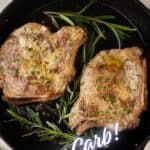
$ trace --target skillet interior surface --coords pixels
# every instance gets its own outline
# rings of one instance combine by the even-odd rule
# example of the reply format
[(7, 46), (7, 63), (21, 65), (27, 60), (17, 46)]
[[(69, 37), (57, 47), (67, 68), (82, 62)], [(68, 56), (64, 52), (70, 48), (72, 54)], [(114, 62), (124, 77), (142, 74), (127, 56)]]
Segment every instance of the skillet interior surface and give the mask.
[[(147, 59), (148, 69), (147, 73), (148, 79), (147, 83), (148, 87), (148, 92), (150, 88), (149, 86), (150, 79), (149, 81), (150, 66), (149, 68), (150, 58), (150, 43), (150, 33), (148, 29), (150, 27), (150, 23), (148, 21), (150, 18), (150, 16), (136, 3), (134, 1), (128, 0), (124, 2), (119, 2), (119, 0), (115, 0), (111, 3), (109, 0), (105, 0), (105, 2), (101, 1), (97, 4), (92, 6), (87, 13), (91, 15), (114, 15), (117, 17), (116, 22), (120, 24), (128, 25), (134, 27), (138, 29), (136, 33), (131, 33), (131, 38), (126, 40), (122, 42), (122, 47), (138, 46), (144, 48), (144, 56)], [(50, 26), (48, 18), (43, 15), (43, 11), (47, 10), (60, 11), (64, 11), (62, 10), (69, 11), (76, 11), (82, 6), (87, 3), (87, 1), (77, 0), (72, 1), (68, 0), (54, 0), (50, 2), (50, 4), (48, 0), (26, 1), (22, 0), (16, 0), (9, 6), (8, 6), (0, 16), (0, 20), (2, 20), (0, 23), (0, 45), (4, 42), (10, 33), (16, 28), (28, 22), (38, 22)], [(0, 101), (0, 135), (16, 150), (38, 149), (36, 150), (49, 149), (58, 150), (62, 147), (58, 144), (46, 143), (39, 143), (34, 137), (30, 138), (21, 138), (22, 130), (18, 123), (6, 123), (7, 118), (6, 111), (7, 104)], [(142, 113), (141, 117), (141, 121), (139, 127), (123, 132), (119, 134), (119, 141), (111, 144), (108, 149), (113, 150), (125, 149), (132, 150), (138, 147), (142, 142), (150, 133), (150, 118), (149, 120), (150, 112), (149, 106), (147, 111)], [(100, 43), (97, 52), (102, 49), (117, 48), (117, 46), (113, 39), (108, 40), (110, 41), (104, 41)], [(149, 94), (148, 99), (149, 101)]]

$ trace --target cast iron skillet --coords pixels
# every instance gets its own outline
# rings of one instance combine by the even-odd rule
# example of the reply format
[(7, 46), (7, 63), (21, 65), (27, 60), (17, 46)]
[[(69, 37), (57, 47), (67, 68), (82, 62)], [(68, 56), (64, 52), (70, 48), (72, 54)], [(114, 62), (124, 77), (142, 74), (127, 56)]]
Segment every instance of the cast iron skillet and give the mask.
[[(122, 47), (133, 46), (137, 46), (141, 47), (145, 50), (144, 53), (144, 57), (146, 57), (148, 66), (148, 72), (147, 70), (148, 78), (147, 84), (148, 86), (148, 92), (150, 89), (149, 82), (150, 82), (149, 78), (150, 68), (150, 34), (149, 29), (150, 25), (150, 21), (149, 11), (145, 8), (138, 2), (133, 0), (125, 0), (127, 1), (114, 0), (112, 1), (108, 0), (103, 1), (105, 2), (101, 1), (99, 3), (89, 10), (89, 13), (101, 14), (105, 14), (105, 15), (109, 14), (117, 16), (117, 22), (121, 24), (129, 25), (137, 28), (138, 30), (129, 41), (124, 41)], [(42, 23), (44, 19), (44, 24), (48, 25), (47, 19), (46, 21), (41, 14), (42, 11), (47, 9), (52, 10), (76, 10), (82, 5), (86, 4), (87, 0), (54, 0), (48, 1), (50, 0), (35, 0), (37, 1), (32, 0), (28, 1), (29, 0), (16, 0), (3, 11), (0, 15), (0, 44), (2, 44), (6, 38), (14, 29), (27, 22), (34, 21)], [(6, 109), (7, 105), (0, 100), (0, 134), (10, 145), (10, 146), (16, 150), (25, 150), (29, 149), (44, 150), (50, 149), (54, 150), (58, 150), (61, 148), (58, 144), (46, 143), (39, 143), (36, 139), (26, 138), (20, 138), (22, 132), (17, 123), (6, 123), (5, 120), (7, 120), (5, 109)], [(150, 118), (149, 120), (150, 112), (150, 106), (147, 111), (142, 113), (141, 117), (141, 121), (139, 127), (124, 132), (119, 135), (120, 140), (116, 143), (112, 143), (108, 149), (114, 150), (118, 150), (122, 149), (127, 150), (140, 149), (139, 145), (150, 135)], [(98, 50), (105, 48), (105, 49), (110, 48), (116, 47), (115, 43), (111, 43), (109, 45), (104, 42)], [(149, 94), (148, 99), (149, 101)]]

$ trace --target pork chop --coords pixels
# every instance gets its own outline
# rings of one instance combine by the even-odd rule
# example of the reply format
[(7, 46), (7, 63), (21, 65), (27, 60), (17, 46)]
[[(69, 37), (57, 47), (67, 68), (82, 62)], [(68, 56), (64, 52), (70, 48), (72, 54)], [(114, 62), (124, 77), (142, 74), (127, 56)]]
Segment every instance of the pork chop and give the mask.
[(53, 100), (63, 95), (66, 87), (75, 75), (75, 69), (74, 64), (76, 55), (79, 47), (84, 43), (86, 39), (86, 35), (82, 28), (75, 26), (67, 26), (63, 27), (55, 33), (51, 33), (48, 28), (43, 25), (36, 23), (29, 23), (15, 30), (4, 43), (1, 47), (0, 54), (0, 81), (0, 85), (3, 90), (4, 100), (16, 104), (22, 104), (34, 102), (44, 102), (49, 100)]
[(83, 133), (88, 129), (94, 127), (106, 127), (110, 129), (114, 130), (114, 124), (119, 122), (119, 132), (125, 129), (132, 128), (138, 126), (140, 119), (140, 115), (142, 111), (146, 109), (146, 61), (141, 57), (142, 53), (142, 50), (136, 47), (131, 47), (133, 48), (120, 49), (104, 50), (98, 53), (95, 58), (89, 62), (84, 71), (82, 77), (80, 85), (80, 95), (78, 99), (73, 106), (71, 110), (71, 114), (69, 120), (69, 126), (77, 135), (81, 135)]

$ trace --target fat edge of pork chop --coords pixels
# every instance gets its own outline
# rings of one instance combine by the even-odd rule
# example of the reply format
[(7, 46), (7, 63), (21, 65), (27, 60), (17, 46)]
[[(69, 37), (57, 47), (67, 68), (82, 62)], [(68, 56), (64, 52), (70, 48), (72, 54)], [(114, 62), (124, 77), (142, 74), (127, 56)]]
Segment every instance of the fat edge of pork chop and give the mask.
[(69, 126), (77, 135), (81, 135), (87, 130), (93, 127), (106, 127), (112, 130), (114, 130), (115, 123), (119, 123), (119, 131), (120, 131), (138, 126), (140, 119), (140, 115), (142, 111), (146, 109), (147, 102), (146, 101), (147, 94), (146, 79), (146, 60), (141, 57), (142, 53), (142, 50), (136, 47), (131, 47), (133, 48), (119, 49), (105, 50), (98, 53), (95, 58), (91, 60), (84, 70), (80, 85), (80, 95), (78, 99), (73, 106), (70, 113), (72, 114), (69, 118)]
[(75, 69), (74, 65), (75, 59), (78, 49), (86, 40), (86, 35), (82, 28), (75, 26), (67, 26), (63, 27), (57, 32), (52, 34), (46, 27), (40, 24), (34, 23), (29, 23), (15, 30), (9, 37), (1, 47), (0, 56), (0, 65), (2, 69), (0, 77), (1, 79), (1, 87), (3, 90), (4, 96), (3, 100), (11, 102), (15, 104), (22, 104), (34, 102), (44, 102), (49, 100), (53, 100), (63, 95), (66, 87), (73, 78), (75, 73)]

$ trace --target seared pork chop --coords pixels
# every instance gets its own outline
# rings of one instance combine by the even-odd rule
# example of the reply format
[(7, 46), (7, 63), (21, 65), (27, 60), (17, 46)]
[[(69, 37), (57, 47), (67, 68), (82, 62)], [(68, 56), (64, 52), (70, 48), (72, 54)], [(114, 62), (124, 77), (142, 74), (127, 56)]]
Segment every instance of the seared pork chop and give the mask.
[(61, 96), (64, 92), (67, 86), (72, 79), (75, 73), (75, 69), (74, 64), (76, 55), (79, 47), (84, 43), (86, 39), (86, 35), (82, 28), (75, 26), (69, 26), (63, 27), (57, 32), (52, 34), (45, 26), (35, 23), (29, 23), (15, 30), (4, 43), (1, 47), (0, 54), (0, 65), (1, 71), (0, 76), (1, 82), (1, 87), (3, 90), (4, 96), (4, 100), (16, 104), (21, 104), (40, 101), (40, 102), (44, 102), (49, 100), (53, 100)]
[(146, 107), (146, 61), (141, 57), (142, 51), (136, 47), (131, 48), (121, 49), (114, 49), (106, 51), (106, 50), (99, 52), (93, 60), (91, 60), (84, 70), (80, 85), (80, 95), (78, 100), (76, 101), (71, 110), (71, 114), (69, 120), (69, 125), (72, 130), (78, 135), (80, 135), (86, 130), (93, 127), (107, 127), (113, 130), (115, 123), (119, 123), (119, 131), (129, 128), (132, 128), (138, 126), (140, 120), (139, 118), (141, 113)]

